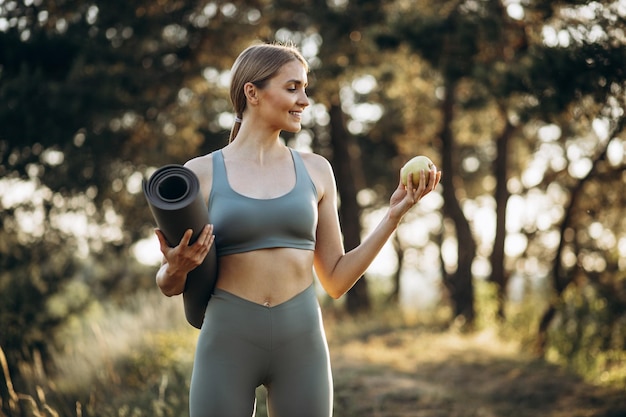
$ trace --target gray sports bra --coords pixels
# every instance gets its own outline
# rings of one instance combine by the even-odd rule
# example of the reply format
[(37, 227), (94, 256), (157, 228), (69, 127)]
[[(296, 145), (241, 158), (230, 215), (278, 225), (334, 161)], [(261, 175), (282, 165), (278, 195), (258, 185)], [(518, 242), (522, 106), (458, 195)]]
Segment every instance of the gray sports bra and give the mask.
[(299, 153), (290, 149), (296, 173), (296, 184), (289, 192), (279, 197), (268, 199), (256, 199), (239, 194), (229, 186), (222, 150), (213, 153), (213, 173), (212, 186), (208, 202), (209, 220), (214, 225), (215, 243), (217, 256), (233, 254), (267, 248), (284, 247), (310, 250), (314, 250), (318, 215), (317, 206), (317, 190), (308, 173)]

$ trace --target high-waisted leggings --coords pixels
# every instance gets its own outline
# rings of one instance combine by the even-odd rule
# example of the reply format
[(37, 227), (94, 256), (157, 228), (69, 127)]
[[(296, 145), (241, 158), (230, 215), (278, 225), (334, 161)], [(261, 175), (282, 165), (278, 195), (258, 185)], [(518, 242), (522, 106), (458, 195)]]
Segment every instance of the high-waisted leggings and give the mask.
[(249, 301), (217, 288), (208, 305), (198, 340), (192, 375), (190, 393), (190, 417), (251, 417), (254, 413), (256, 388), (263, 384), (267, 389), (268, 410), (271, 417), (328, 417), (332, 416), (333, 388), (328, 349), (323, 327), (320, 308), (313, 284), (304, 291), (288, 301), (271, 308)]

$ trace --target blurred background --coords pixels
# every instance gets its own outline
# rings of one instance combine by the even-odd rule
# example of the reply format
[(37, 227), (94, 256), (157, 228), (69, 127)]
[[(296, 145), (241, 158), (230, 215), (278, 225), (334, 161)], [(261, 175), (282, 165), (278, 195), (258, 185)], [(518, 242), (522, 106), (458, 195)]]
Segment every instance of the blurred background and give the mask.
[[(491, 329), (495, 339), (513, 341), (527, 354), (579, 376), (590, 385), (626, 389), (626, 136), (624, 131), (626, 90), (626, 1), (447, 0), (0, 0), (0, 416), (187, 416), (187, 393), (197, 331), (185, 323), (181, 297), (165, 298), (153, 282), (160, 259), (153, 223), (140, 183), (162, 164), (178, 163), (225, 146), (234, 118), (228, 96), (229, 70), (238, 53), (253, 42), (294, 41), (310, 63), (310, 106), (305, 112), (302, 132), (282, 135), (285, 143), (299, 150), (318, 152), (330, 160), (336, 172), (346, 250), (353, 248), (384, 213), (404, 162), (418, 154), (428, 155), (443, 172), (442, 184), (410, 213), (361, 281), (339, 301), (331, 301), (319, 290), (332, 346), (346, 342), (345, 334), (375, 321), (384, 326), (471, 335)], [(340, 378), (336, 389), (340, 398), (345, 386)]]

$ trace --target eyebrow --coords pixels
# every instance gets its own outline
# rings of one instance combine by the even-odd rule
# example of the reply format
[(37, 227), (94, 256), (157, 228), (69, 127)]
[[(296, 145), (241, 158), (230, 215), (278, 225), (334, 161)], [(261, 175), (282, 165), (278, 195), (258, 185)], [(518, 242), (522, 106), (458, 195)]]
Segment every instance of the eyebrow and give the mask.
[(286, 81), (285, 84), (289, 84), (293, 83), (297, 85), (303, 85), (303, 83), (305, 87), (308, 86), (308, 82), (306, 82), (306, 83), (301, 80), (293, 79)]

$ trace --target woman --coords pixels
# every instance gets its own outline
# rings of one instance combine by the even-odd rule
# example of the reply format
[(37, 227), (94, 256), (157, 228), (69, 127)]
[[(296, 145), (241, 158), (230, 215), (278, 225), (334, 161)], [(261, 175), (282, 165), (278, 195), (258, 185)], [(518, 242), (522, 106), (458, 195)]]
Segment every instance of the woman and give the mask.
[(312, 153), (299, 153), (285, 146), (278, 138), (281, 131), (298, 132), (301, 128), (302, 111), (310, 104), (306, 94), (308, 65), (300, 53), (292, 46), (263, 44), (252, 46), (243, 51), (233, 65), (230, 94), (236, 114), (236, 120), (227, 146), (213, 153), (190, 160), (186, 164), (199, 178), (203, 196), (207, 199), (211, 224), (206, 226), (195, 243), (189, 246), (191, 231), (187, 231), (178, 246), (170, 248), (161, 232), (156, 230), (165, 260), (157, 275), (157, 282), (163, 293), (169, 296), (182, 293), (187, 273), (201, 263), (214, 241), (219, 262), (219, 271), (214, 294), (209, 302), (197, 346), (190, 391), (190, 416), (242, 417), (254, 414), (255, 389), (262, 384), (268, 389), (268, 411), (272, 417), (327, 417), (332, 415), (332, 379), (327, 345), (314, 286), (313, 267), (325, 292), (337, 299), (350, 289), (365, 271), (393, 232), (405, 213), (440, 182), (440, 172), (421, 172), (418, 178), (409, 178), (407, 186), (399, 185), (391, 197), (389, 211), (378, 227), (356, 248), (345, 254), (337, 210), (337, 195), (334, 175), (327, 159)]

